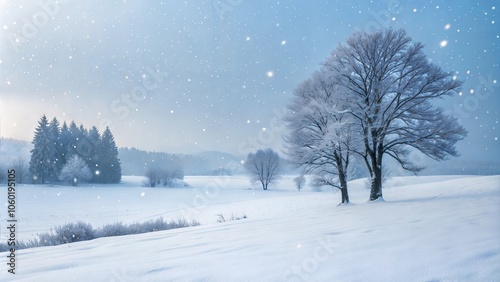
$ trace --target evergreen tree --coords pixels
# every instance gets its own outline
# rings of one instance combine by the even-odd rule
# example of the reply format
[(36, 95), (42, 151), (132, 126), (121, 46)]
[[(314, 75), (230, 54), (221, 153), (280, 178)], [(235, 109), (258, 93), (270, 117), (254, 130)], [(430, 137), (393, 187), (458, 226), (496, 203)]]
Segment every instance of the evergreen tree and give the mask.
[(39, 122), (35, 132), (35, 135), (32, 143), (34, 147), (31, 151), (30, 168), (30, 172), (33, 178), (34, 182), (44, 183), (52, 175), (57, 174), (57, 169), (55, 165), (56, 161), (56, 152), (53, 134), (52, 134), (47, 117), (44, 115)]
[[(68, 127), (65, 121), (60, 128), (59, 121), (55, 118), (49, 123), (45, 115), (41, 119), (35, 132), (35, 136), (33, 140), (34, 148), (31, 152), (30, 169), (34, 182), (44, 183), (48, 180), (57, 180), (61, 178), (62, 170), (72, 157), (77, 157), (83, 161), (90, 172), (90, 181), (101, 183), (119, 183), (121, 180), (121, 166), (118, 156), (118, 150), (113, 135), (108, 127), (101, 136), (98, 130), (95, 126), (88, 130), (82, 125), (78, 127), (73, 120)], [(69, 180), (65, 178), (64, 181)]]
[(78, 140), (80, 136), (80, 130), (74, 121), (73, 120), (70, 124), (69, 129), (69, 140), (67, 148), (67, 152), (66, 159), (68, 159), (73, 155), (77, 155)]
[(113, 136), (108, 126), (103, 133), (97, 147), (95, 156), (98, 161), (97, 164), (97, 169), (95, 172), (94, 181), (100, 183), (119, 183), (121, 180), (121, 166), (120, 162), (118, 158), (118, 150)]
[(101, 137), (99, 131), (94, 125), (88, 132), (87, 136), (84, 142), (86, 149), (86, 154), (83, 158), (87, 164), (91, 171), (95, 181), (96, 173), (99, 169), (99, 162), (100, 160), (97, 153), (100, 142)]
[(81, 141), (88, 135), (88, 131), (83, 125), (82, 123), (79, 128), (79, 131), (78, 140)]
[(90, 148), (94, 147), (89, 143), (87, 139), (88, 135), (88, 130), (81, 124), (78, 128), (78, 130), (75, 137), (76, 143), (76, 152), (78, 156), (85, 160), (89, 156), (89, 152), (93, 150)]
[(66, 123), (65, 121), (61, 127), (58, 146), (57, 147), (57, 151), (59, 152), (60, 162), (60, 163), (65, 164), (69, 158), (68, 155), (68, 149), (70, 142), (71, 135), (69, 129), (69, 128)]
[(54, 117), (51, 121), (49, 125), (49, 128), (51, 136), (55, 151), (54, 158), (54, 170), (49, 173), (48, 179), (51, 180), (56, 180), (58, 179), (58, 175), (63, 166), (64, 162), (61, 161), (61, 152), (59, 144), (60, 144), (60, 134), (59, 121)]

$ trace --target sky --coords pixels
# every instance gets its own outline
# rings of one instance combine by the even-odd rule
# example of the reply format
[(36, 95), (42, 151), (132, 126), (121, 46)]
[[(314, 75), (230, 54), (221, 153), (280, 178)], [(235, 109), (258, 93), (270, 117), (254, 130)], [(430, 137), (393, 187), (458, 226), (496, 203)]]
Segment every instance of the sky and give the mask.
[(464, 81), (462, 94), (438, 102), (447, 112), (456, 116), (469, 132), (468, 137), (456, 145), (464, 159), (485, 160), (500, 160), (499, 87), (500, 40), (499, 17), (500, 1), (354, 1), (267, 1), (262, 0), (176, 1), (74, 1), (69, 0), (13, 1), (0, 0), (0, 136), (31, 141), (36, 126), (42, 115), (68, 122), (74, 121), (89, 128), (95, 125), (102, 132), (107, 125), (111, 128), (118, 146), (134, 147), (147, 150), (190, 153), (198, 151), (215, 150), (243, 156), (256, 148), (281, 148), (286, 127), (281, 119), (295, 87), (319, 68), (320, 63), (341, 43), (356, 31), (372, 31), (389, 27), (405, 29), (410, 37), (425, 44), (424, 53), (435, 63)]

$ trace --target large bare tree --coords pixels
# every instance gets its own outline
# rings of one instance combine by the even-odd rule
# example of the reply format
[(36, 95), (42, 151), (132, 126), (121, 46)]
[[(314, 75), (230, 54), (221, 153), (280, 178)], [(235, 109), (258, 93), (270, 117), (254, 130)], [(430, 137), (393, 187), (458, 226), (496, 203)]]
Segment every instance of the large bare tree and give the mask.
[(423, 52), (424, 45), (413, 41), (404, 30), (389, 29), (372, 33), (359, 32), (350, 37), (345, 44), (340, 45), (323, 64), (324, 71), (329, 72), (334, 83), (339, 86), (344, 100), (349, 105), (349, 113), (355, 120), (356, 128), (363, 136), (362, 149), (357, 152), (363, 159), (371, 176), (371, 185), (370, 200), (372, 201), (382, 197), (382, 174), (383, 156), (388, 155), (395, 159), (403, 168), (415, 172), (419, 171), (423, 168), (415, 165), (409, 157), (412, 148), (418, 150), (434, 160), (443, 160), (450, 156), (459, 156), (454, 144), (465, 137), (467, 132), (454, 117), (445, 114), (442, 108), (432, 104), (433, 101), (443, 97), (453, 95), (460, 91), (462, 82), (455, 79), (451, 73), (444, 71), (430, 61)]

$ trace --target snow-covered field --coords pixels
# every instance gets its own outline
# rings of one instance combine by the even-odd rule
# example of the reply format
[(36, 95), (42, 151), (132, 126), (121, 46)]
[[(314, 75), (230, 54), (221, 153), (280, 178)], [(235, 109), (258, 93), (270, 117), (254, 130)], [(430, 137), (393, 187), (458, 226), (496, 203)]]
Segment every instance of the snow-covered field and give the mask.
[[(71, 187), (59, 186), (19, 186), (17, 194), (18, 239), (27, 239), (64, 223), (82, 220), (96, 227), (119, 221), (130, 223), (163, 217), (169, 219), (184, 217), (200, 221), (200, 226), (144, 234), (106, 238), (51, 247), (36, 248), (17, 251), (16, 275), (8, 274), (5, 253), (0, 253), (0, 281), (500, 281), (500, 176), (454, 176), (398, 177), (391, 179), (384, 187), (385, 202), (367, 203), (369, 191), (364, 188), (364, 180), (356, 180), (349, 183), (352, 205), (337, 206), (341, 196), (335, 192), (312, 192), (310, 188), (297, 192), (292, 181), (293, 176), (286, 177), (267, 192), (249, 185), (246, 176), (226, 177), (188, 177), (184, 179), (191, 187), (175, 188), (143, 188), (138, 177), (125, 177), (121, 185)], [(219, 212), (226, 217), (247, 215), (246, 219), (222, 223), (216, 222)], [(2, 206), (2, 242), (6, 239), (6, 207)], [(3, 204), (8, 193), (4, 189), (0, 198)]]

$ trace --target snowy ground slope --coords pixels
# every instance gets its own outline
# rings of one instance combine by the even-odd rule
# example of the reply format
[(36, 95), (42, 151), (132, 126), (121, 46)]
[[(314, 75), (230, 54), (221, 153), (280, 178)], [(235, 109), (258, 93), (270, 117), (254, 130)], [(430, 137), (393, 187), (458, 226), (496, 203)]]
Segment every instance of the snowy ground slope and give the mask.
[[(500, 281), (500, 176), (455, 176), (401, 177), (391, 179), (384, 188), (385, 202), (367, 203), (368, 194), (362, 179), (350, 182), (352, 206), (335, 206), (341, 197), (336, 193), (296, 192), (290, 177), (286, 177), (270, 191), (250, 189), (246, 178), (234, 176), (229, 178), (191, 177), (185, 180), (192, 188), (158, 189), (140, 187), (140, 180), (127, 178), (122, 185), (114, 187), (38, 187), (26, 186), (19, 194), (19, 237), (29, 238), (31, 233), (43, 232), (58, 224), (80, 219), (91, 223), (96, 227), (105, 223), (119, 221), (130, 222), (163, 216), (167, 219), (186, 216), (201, 220), (202, 226), (146, 234), (107, 238), (52, 247), (45, 247), (18, 251), (17, 275), (8, 274), (4, 253), (0, 254), (0, 281), (21, 281), (332, 281)], [(220, 212), (227, 216), (232, 213), (248, 215), (247, 219), (217, 224), (215, 214)]]

